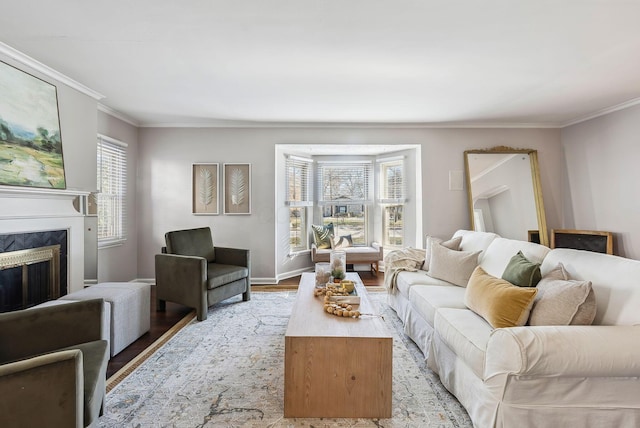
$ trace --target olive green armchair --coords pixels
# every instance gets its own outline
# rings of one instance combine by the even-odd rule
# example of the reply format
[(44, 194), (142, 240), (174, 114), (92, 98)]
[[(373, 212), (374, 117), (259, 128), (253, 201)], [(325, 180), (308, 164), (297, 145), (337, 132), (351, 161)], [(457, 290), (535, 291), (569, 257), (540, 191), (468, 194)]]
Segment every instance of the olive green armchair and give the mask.
[(209, 306), (241, 293), (243, 301), (250, 300), (251, 287), (250, 280), (250, 250), (221, 247), (214, 247), (210, 227), (201, 228), (173, 231), (165, 234), (166, 247), (162, 248), (164, 253), (155, 255), (157, 311), (165, 311), (167, 301), (184, 305), (195, 309), (199, 321), (207, 319), (207, 311)]
[(0, 427), (81, 427), (91, 425), (103, 411), (107, 367), (109, 356), (108, 342), (101, 339), (104, 304), (102, 298), (59, 305), (9, 312), (0, 314), (0, 405)]

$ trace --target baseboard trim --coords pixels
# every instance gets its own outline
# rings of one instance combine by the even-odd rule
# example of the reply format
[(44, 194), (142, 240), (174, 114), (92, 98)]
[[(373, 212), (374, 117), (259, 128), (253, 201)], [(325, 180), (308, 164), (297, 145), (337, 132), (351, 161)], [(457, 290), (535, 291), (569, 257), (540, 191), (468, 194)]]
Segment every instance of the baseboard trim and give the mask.
[(292, 271), (287, 272), (277, 275), (276, 279), (276, 283), (282, 280), (301, 275), (302, 273), (309, 272), (313, 272), (315, 268), (311, 267), (306, 267), (308, 268), (302, 268)]

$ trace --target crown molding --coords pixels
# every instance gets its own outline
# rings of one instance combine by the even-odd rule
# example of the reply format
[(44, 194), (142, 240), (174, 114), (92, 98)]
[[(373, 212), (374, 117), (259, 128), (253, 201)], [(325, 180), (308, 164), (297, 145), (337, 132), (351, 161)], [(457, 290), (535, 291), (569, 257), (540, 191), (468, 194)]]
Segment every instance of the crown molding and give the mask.
[(143, 122), (138, 126), (142, 128), (394, 128), (398, 129), (407, 128), (433, 128), (437, 129), (458, 128), (533, 128), (537, 129), (544, 128), (561, 128), (561, 125), (553, 123), (491, 123), (459, 122), (437, 123), (407, 122), (395, 123), (397, 122), (382, 122), (378, 123), (368, 122), (266, 122), (234, 120), (212, 120), (203, 122)]
[(131, 125), (139, 128), (141, 123), (125, 114), (113, 109), (112, 108), (101, 103), (98, 103), (97, 106), (98, 110), (113, 117), (125, 122)]
[(615, 112), (629, 108), (640, 104), (640, 98), (635, 98), (630, 100), (598, 111), (589, 115), (584, 116), (561, 125), (560, 128), (564, 128), (570, 126), (590, 120), (609, 114)]
[(23, 53), (9, 46), (4, 43), (0, 42), (0, 53), (44, 75), (68, 86), (94, 99), (100, 100), (106, 97), (98, 92), (97, 92), (61, 73)]

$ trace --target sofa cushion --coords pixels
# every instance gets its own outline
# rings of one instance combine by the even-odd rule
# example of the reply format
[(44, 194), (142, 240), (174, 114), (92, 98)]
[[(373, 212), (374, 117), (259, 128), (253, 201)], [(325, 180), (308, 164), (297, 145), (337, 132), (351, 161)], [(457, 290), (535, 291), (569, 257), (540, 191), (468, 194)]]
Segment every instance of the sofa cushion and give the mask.
[(529, 325), (591, 325), (596, 313), (596, 302), (590, 281), (582, 281), (570, 280), (561, 262), (557, 267), (546, 275), (537, 286), (538, 292), (532, 308), (529, 321)]
[(213, 289), (220, 286), (228, 284), (234, 281), (249, 277), (248, 276), (248, 268), (240, 266), (215, 263), (209, 263), (207, 269), (207, 276), (208, 280), (207, 289)]
[(465, 289), (448, 284), (446, 285), (414, 285), (409, 291), (409, 300), (413, 305), (414, 309), (432, 326), (434, 325), (435, 315), (436, 311), (440, 308), (451, 308), (466, 309), (464, 302)]
[(438, 244), (433, 244), (431, 250), (431, 260), (430, 264), (429, 275), (435, 278), (444, 280), (462, 287), (466, 286), (470, 276), (477, 265), (478, 257), (481, 251), (470, 252), (468, 251), (455, 251)]
[(454, 250), (459, 250), (460, 243), (462, 239), (461, 237), (456, 237), (446, 241), (443, 241), (442, 239), (430, 236), (427, 236), (426, 243), (425, 257), (424, 262), (421, 269), (428, 272), (430, 266), (431, 252), (432, 252), (431, 247), (435, 244), (439, 244), (447, 248)]
[(452, 285), (446, 281), (445, 281), (431, 277), (425, 271), (420, 270), (416, 271), (405, 271), (399, 272), (396, 278), (396, 288), (403, 295), (408, 297), (411, 287), (415, 285), (425, 285), (429, 286), (433, 285), (450, 286)]
[(441, 308), (436, 312), (435, 321), (435, 327), (436, 333), (442, 340), (474, 373), (478, 378), (482, 379), (483, 375), (486, 349), (491, 333), (493, 329), (484, 319), (468, 309), (446, 308)]
[(528, 319), (533, 302), (537, 293), (537, 289), (526, 287), (518, 287), (504, 280), (487, 274), (479, 265), (474, 271), (469, 280), (464, 299), (466, 306), (481, 316), (494, 328), (512, 327), (525, 325)]
[(512, 257), (502, 275), (502, 279), (506, 280), (515, 285), (525, 287), (535, 287), (541, 279), (540, 267), (540, 263), (534, 263), (528, 260), (520, 250), (518, 253)]
[(522, 251), (523, 255), (530, 261), (534, 263), (541, 263), (550, 250), (549, 248), (535, 243), (510, 239), (500, 238), (496, 238), (491, 243), (483, 254), (479, 264), (489, 274), (497, 277), (501, 277), (506, 267), (511, 259), (518, 251)]

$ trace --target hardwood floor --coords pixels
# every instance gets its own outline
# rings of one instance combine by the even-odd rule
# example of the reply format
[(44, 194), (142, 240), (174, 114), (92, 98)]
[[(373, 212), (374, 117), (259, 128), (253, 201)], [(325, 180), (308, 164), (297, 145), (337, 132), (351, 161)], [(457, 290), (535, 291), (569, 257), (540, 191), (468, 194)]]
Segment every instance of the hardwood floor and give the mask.
[[(151, 324), (150, 331), (146, 333), (137, 340), (122, 351), (110, 359), (107, 370), (107, 378), (110, 377), (152, 344), (168, 330), (193, 310), (191, 309), (171, 302), (167, 302), (166, 307), (166, 312), (156, 312), (155, 287), (151, 286)], [(297, 288), (301, 276), (297, 276), (281, 281), (276, 285), (256, 285), (252, 287), (252, 291), (267, 291), (288, 290)], [(376, 275), (366, 271), (357, 271), (365, 286), (383, 286), (384, 282), (384, 274), (380, 273)]]

